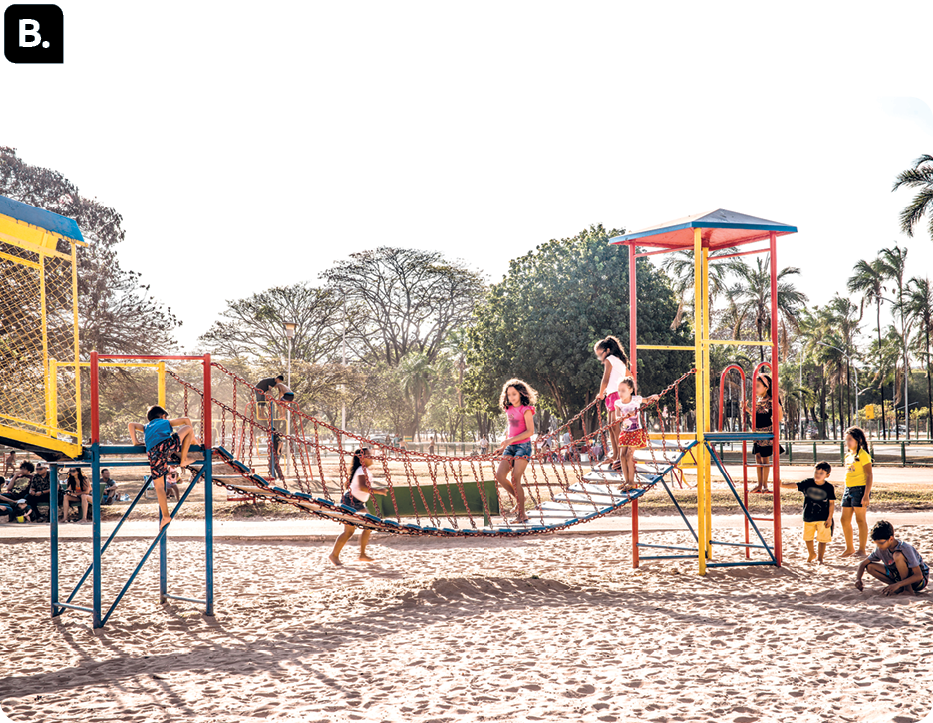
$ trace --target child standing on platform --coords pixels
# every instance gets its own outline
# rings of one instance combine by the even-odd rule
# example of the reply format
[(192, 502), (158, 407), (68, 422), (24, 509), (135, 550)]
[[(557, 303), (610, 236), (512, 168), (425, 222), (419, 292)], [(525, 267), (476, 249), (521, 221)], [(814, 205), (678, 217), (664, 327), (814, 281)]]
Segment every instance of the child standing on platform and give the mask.
[(860, 563), (856, 576), (855, 587), (859, 590), (863, 590), (862, 575), (866, 571), (877, 579), (887, 584), (883, 591), (884, 595), (905, 593), (911, 595), (921, 591), (927, 586), (929, 578), (929, 568), (913, 546), (895, 538), (893, 524), (882, 520), (873, 527), (871, 535), (876, 547), (875, 551), (867, 558)]
[(610, 427), (610, 436), (612, 451), (612, 463), (617, 463), (620, 458), (620, 448), (618, 442), (620, 430), (615, 402), (619, 399), (618, 390), (619, 384), (628, 374), (628, 359), (617, 338), (613, 336), (608, 336), (594, 345), (594, 352), (604, 367), (604, 371), (597, 399), (604, 399)]
[[(754, 389), (756, 398), (753, 423), (753, 431), (771, 433), (776, 427), (779, 431), (782, 418), (782, 409), (779, 401), (775, 404), (772, 398), (772, 378), (770, 374), (763, 373), (757, 376)], [(751, 491), (755, 493), (769, 493), (768, 482), (773, 446), (773, 441), (755, 441), (753, 446), (756, 462), (757, 486)], [(746, 401), (744, 412), (749, 413), (748, 405)], [(780, 447), (779, 454), (785, 452), (784, 448)]]
[[(833, 486), (828, 480), (832, 468), (826, 461), (821, 461), (814, 467), (814, 476), (799, 483), (789, 482), (781, 482), (781, 488), (796, 489), (804, 494), (803, 521), (803, 536), (808, 552), (808, 563), (817, 560), (819, 564), (823, 564), (826, 547), (831, 540), (833, 529), (833, 518), (836, 498)], [(818, 552), (814, 548), (814, 536), (818, 544)]]
[(165, 484), (165, 479), (176, 454), (180, 454), (180, 467), (187, 467), (190, 463), (187, 456), (191, 444), (197, 442), (190, 418), (169, 419), (166, 410), (157, 405), (150, 408), (147, 413), (148, 424), (144, 425), (137, 423), (129, 423), (129, 430), (131, 441), (134, 446), (138, 445), (137, 432), (143, 432), (151, 473), (151, 481), (155, 490), (162, 515), (160, 531), (172, 521), (168, 508)]
[[(845, 457), (846, 474), (844, 495), (842, 501), (842, 510), (841, 521), (846, 544), (842, 557), (858, 556), (863, 558), (866, 554), (866, 540), (868, 531), (867, 512), (873, 478), (872, 461), (868, 448), (868, 443), (864, 431), (857, 427), (850, 427), (845, 434), (845, 442), (847, 450)], [(859, 532), (859, 546), (857, 552), (854, 547), (852, 519), (854, 513)]]
[(618, 386), (618, 399), (614, 402), (621, 429), (617, 444), (619, 448), (620, 459), (618, 463), (613, 463), (613, 469), (621, 468), (625, 482), (624, 488), (628, 489), (635, 486), (635, 467), (634, 450), (646, 448), (648, 444), (648, 435), (641, 423), (640, 412), (643, 406), (653, 403), (659, 399), (659, 394), (646, 398), (636, 395), (635, 381), (630, 375), (621, 380)]
[[(341, 503), (351, 507), (359, 512), (364, 511), (371, 494), (386, 495), (385, 490), (378, 490), (372, 487), (368, 469), (374, 463), (369, 448), (362, 448), (354, 451), (349, 484), (341, 499)], [(336, 540), (329, 559), (333, 564), (338, 566), (342, 565), (339, 558), (341, 550), (356, 530), (355, 526), (347, 524), (340, 536)], [(363, 529), (361, 535), (359, 560), (367, 563), (374, 560), (366, 554), (366, 546), (373, 530)]]
[(497, 481), (515, 500), (515, 508), (502, 516), (515, 516), (515, 523), (527, 522), (529, 518), (525, 512), (522, 478), (532, 453), (531, 437), (534, 432), (533, 418), (537, 397), (537, 393), (531, 386), (519, 379), (512, 379), (507, 381), (503, 386), (498, 405), (507, 413), (508, 429), (507, 437), (496, 450), (502, 457), (495, 475)]

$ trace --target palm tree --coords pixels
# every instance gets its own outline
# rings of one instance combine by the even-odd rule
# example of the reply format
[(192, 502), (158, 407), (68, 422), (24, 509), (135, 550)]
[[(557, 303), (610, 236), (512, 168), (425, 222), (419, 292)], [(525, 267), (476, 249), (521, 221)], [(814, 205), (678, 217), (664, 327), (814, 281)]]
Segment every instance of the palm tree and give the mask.
[(933, 156), (925, 154), (914, 161), (913, 167), (901, 172), (898, 176), (891, 191), (895, 191), (903, 186), (919, 189), (909, 205), (900, 213), (900, 222), (902, 231), (912, 237), (914, 226), (918, 224), (924, 215), (928, 216), (928, 228), (931, 239), (933, 239)]
[[(692, 297), (695, 286), (695, 262), (693, 250), (683, 250), (667, 255), (666, 259), (661, 265), (670, 278), (673, 289), (678, 299), (678, 308), (670, 329), (675, 330), (683, 323), (686, 311), (693, 301)], [(711, 307), (718, 296), (724, 293), (727, 289), (727, 274), (729, 269), (728, 264), (718, 263), (709, 263), (709, 302)], [(725, 254), (727, 250), (713, 251), (710, 255), (710, 262), (715, 261), (717, 255)]]
[[(909, 361), (909, 352), (910, 324), (906, 314), (904, 301), (907, 249), (898, 247), (896, 243), (893, 248), (882, 249), (879, 254), (880, 268), (885, 278), (896, 282), (897, 296), (894, 309), (900, 312), (901, 324), (900, 335), (902, 347), (902, 362), (904, 373), (904, 404), (907, 405), (908, 383), (910, 374)], [(908, 421), (905, 416), (905, 429), (906, 439), (910, 438)], [(896, 434), (899, 438), (899, 429)]]
[(931, 373), (931, 337), (933, 337), (933, 288), (929, 279), (914, 277), (908, 283), (907, 295), (905, 301), (905, 311), (917, 325), (917, 336), (914, 343), (920, 352), (919, 357), (925, 358), (928, 393), (927, 411), (928, 415), (928, 428), (933, 434), (933, 373)]
[[(861, 294), (860, 314), (864, 309), (864, 305), (874, 303), (876, 307), (876, 325), (879, 348), (882, 344), (880, 311), (885, 291), (884, 283), (886, 279), (880, 258), (872, 261), (860, 260), (855, 264), (852, 275), (848, 280), (847, 287), (849, 292)], [(886, 439), (887, 435), (884, 413), (881, 417), (882, 436)], [(882, 384), (881, 388), (882, 410), (885, 403), (884, 388)]]
[[(736, 282), (728, 291), (731, 303), (735, 304), (735, 325), (733, 329), (734, 338), (739, 340), (742, 327), (747, 323), (753, 324), (759, 341), (764, 341), (766, 329), (770, 332), (771, 318), (771, 279), (769, 254), (752, 264), (735, 258), (728, 266), (729, 270), (736, 278)], [(788, 277), (800, 274), (798, 267), (785, 267), (777, 275), (777, 303), (780, 342), (786, 355), (788, 343), (788, 328), (798, 329), (798, 315), (807, 300), (807, 296), (796, 288)], [(759, 347), (760, 357), (764, 361), (764, 349)]]

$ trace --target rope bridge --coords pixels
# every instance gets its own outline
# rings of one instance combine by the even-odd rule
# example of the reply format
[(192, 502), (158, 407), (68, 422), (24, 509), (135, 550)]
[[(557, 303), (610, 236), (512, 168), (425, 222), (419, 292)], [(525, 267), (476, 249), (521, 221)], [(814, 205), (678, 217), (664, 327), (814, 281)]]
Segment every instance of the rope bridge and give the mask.
[[(695, 443), (681, 441), (679, 386), (697, 371), (693, 368), (664, 389), (649, 407), (658, 405), (661, 398), (673, 393), (675, 408), (674, 439), (668, 440), (664, 416), (660, 413), (661, 449), (650, 439), (647, 449), (636, 452), (636, 480), (623, 491), (624, 475), (605, 467), (585, 468), (580, 451), (599, 440), (606, 451), (610, 424), (603, 418), (602, 400), (595, 400), (558, 428), (538, 439), (521, 483), (531, 506), (525, 511), (528, 521), (492, 523), (499, 516), (501, 488), (487, 492), (484, 482), (493, 476), (501, 458), (495, 455), (443, 456), (407, 450), (349, 432), (303, 412), (296, 403), (270, 399), (258, 405), (254, 385), (215, 362), (221, 381), (211, 392), (212, 418), (218, 421), (216, 454), (232, 474), (213, 476), (215, 483), (241, 496), (272, 503), (292, 505), (318, 517), (345, 524), (398, 534), (466, 537), (479, 535), (518, 536), (551, 532), (605, 516), (641, 496), (674, 470)], [(392, 513), (380, 516), (339, 503), (348, 481), (352, 455), (351, 449), (368, 447), (375, 462), (369, 471), (382, 473)], [(181, 388), (184, 415), (197, 421), (204, 401), (202, 391), (168, 369), (167, 373)], [(279, 444), (291, 454), (293, 489), (277, 486), (272, 478), (282, 473), (275, 458)], [(596, 428), (574, 439), (571, 429), (595, 407), (598, 416)], [(478, 491), (483, 513), (471, 510), (473, 487)], [(399, 498), (410, 505), (413, 513), (402, 516)], [(263, 461), (269, 468), (268, 478), (255, 469)], [(561, 444), (561, 435), (570, 431), (570, 444)], [(556, 447), (544, 446), (544, 440), (555, 443)], [(490, 475), (482, 474), (488, 464)]]

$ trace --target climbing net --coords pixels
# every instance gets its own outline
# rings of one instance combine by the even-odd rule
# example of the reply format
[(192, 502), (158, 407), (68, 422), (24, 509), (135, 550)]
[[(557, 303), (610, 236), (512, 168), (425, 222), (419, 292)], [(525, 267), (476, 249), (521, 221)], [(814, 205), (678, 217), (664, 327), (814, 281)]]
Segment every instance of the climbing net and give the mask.
[[(502, 458), (497, 455), (446, 456), (410, 450), (349, 432), (303, 411), (297, 403), (268, 398), (258, 402), (254, 385), (218, 363), (213, 363), (215, 383), (210, 400), (214, 440), (235, 460), (234, 471), (251, 479), (251, 497), (304, 507), (302, 495), (336, 504), (346, 488), (354, 449), (368, 448), (375, 462), (370, 469), (376, 485), (386, 487), (397, 525), (403, 522), (399, 509), (411, 509), (418, 526), (473, 532), (510, 505), (507, 493), (499, 488), (491, 495), (483, 482), (493, 478)], [(523, 483), (527, 506), (536, 509), (579, 483), (591, 469), (580, 450), (590, 450), (597, 439), (608, 452), (609, 420), (605, 417), (603, 400), (596, 399), (554, 430), (538, 438), (526, 468)], [(680, 425), (680, 385), (696, 372), (692, 368), (665, 388), (655, 401), (627, 417), (643, 414), (670, 394), (675, 410), (673, 428), (668, 431), (664, 414), (658, 413), (661, 445), (650, 442), (646, 453), (655, 469), (665, 467), (671, 455), (684, 449)], [(176, 383), (184, 415), (198, 421), (203, 416), (204, 392), (169, 369), (166, 374)], [(482, 502), (482, 514), (469, 502), (467, 487), (475, 484)], [(597, 423), (589, 432), (582, 423), (595, 407)], [(231, 490), (242, 491), (244, 483), (231, 483), (222, 477), (217, 482)], [(636, 476), (635, 490), (654, 484)], [(596, 504), (585, 484), (578, 493)], [(283, 481), (282, 467), (291, 466), (289, 478)], [(574, 426), (580, 421), (583, 435), (574, 436)], [(288, 495), (280, 494), (285, 484), (290, 485)]]

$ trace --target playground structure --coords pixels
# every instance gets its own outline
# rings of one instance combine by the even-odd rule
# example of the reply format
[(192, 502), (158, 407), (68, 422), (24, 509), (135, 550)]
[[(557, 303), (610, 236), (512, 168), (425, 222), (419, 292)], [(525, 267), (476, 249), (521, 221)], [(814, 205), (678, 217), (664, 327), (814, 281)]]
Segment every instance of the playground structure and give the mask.
[[(679, 402), (680, 386), (695, 375), (697, 390), (697, 435), (687, 440), (678, 426), (673, 440), (661, 428), (661, 440), (636, 454), (636, 485), (621, 490), (622, 475), (607, 469), (591, 468), (573, 450), (603, 437), (610, 430), (597, 399), (548, 436), (558, 446), (534, 452), (523, 482), (530, 505), (527, 522), (493, 521), (500, 517), (500, 489), (490, 482), (499, 459), (493, 456), (447, 457), (408, 451), (350, 433), (303, 412), (298, 404), (270, 398), (268, 415), (256, 413), (255, 386), (206, 356), (142, 356), (91, 354), (85, 363), (78, 358), (75, 248), (81, 236), (72, 220), (21, 204), (4, 207), (28, 219), (13, 218), (32, 234), (51, 234), (58, 242), (70, 239), (71, 305), (74, 361), (67, 360), (47, 342), (30, 359), (38, 401), (16, 415), (0, 416), (0, 442), (35, 452), (51, 462), (52, 490), (58, 489), (59, 468), (91, 465), (93, 507), (92, 562), (66, 599), (59, 598), (57, 496), (51, 494), (52, 616), (71, 609), (92, 614), (95, 628), (105, 624), (157, 546), (160, 551), (160, 601), (181, 600), (204, 606), (206, 615), (213, 615), (213, 484), (248, 499), (291, 505), (325, 520), (395, 534), (446, 537), (522, 536), (549, 533), (596, 519), (630, 504), (632, 511), (634, 566), (642, 559), (698, 558), (700, 575), (713, 565), (780, 564), (780, 502), (776, 495), (774, 549), (765, 540), (743, 502), (711, 443), (777, 438), (775, 434), (715, 433), (710, 429), (709, 388), (709, 346), (713, 343), (759, 343), (709, 340), (709, 301), (705, 293), (710, 248), (726, 248), (762, 238), (770, 238), (772, 290), (775, 284), (775, 237), (797, 229), (736, 214), (721, 219), (702, 217), (612, 240), (629, 245), (633, 374), (638, 349), (693, 349), (695, 365), (661, 392)], [(100, 414), (100, 369), (115, 366), (155, 370), (158, 376), (157, 402), (177, 416), (191, 417), (202, 444), (192, 449), (204, 455), (171, 513), (174, 520), (197, 484), (204, 483), (205, 589), (203, 599), (169, 594), (167, 549), (170, 526), (159, 532), (107, 610), (102, 601), (102, 557), (148, 488), (148, 477), (106, 541), (101, 542), (101, 467), (147, 467), (144, 446), (103, 444)], [(637, 321), (635, 259), (659, 251), (637, 252), (635, 246), (659, 246), (663, 251), (685, 248), (683, 230), (693, 240), (696, 259), (696, 343), (690, 347), (662, 347), (636, 344)], [(643, 544), (638, 538), (638, 499), (659, 484), (667, 491), (697, 542), (697, 549), (680, 548), (677, 555), (638, 557)], [(716, 462), (746, 517), (746, 544), (714, 541), (711, 534), (710, 463)], [(387, 495), (360, 512), (341, 504), (353, 448), (369, 447), (385, 480)], [(665, 478), (681, 479), (679, 465), (688, 454), (697, 461), (698, 531), (693, 530)], [(276, 445), (280, 440), (294, 463), (291, 490), (273, 483), (256, 470), (265, 462), (274, 476)], [(766, 550), (769, 559), (743, 562), (711, 562), (713, 544), (730, 544)], [(81, 373), (87, 367), (90, 382), (90, 435), (85, 446), (81, 432)], [(562, 447), (561, 434), (595, 409), (598, 425)], [(91, 605), (79, 605), (76, 597), (86, 580), (92, 580)], [(44, 336), (50, 310), (44, 301), (40, 309)], [(53, 228), (65, 228), (73, 236), (54, 236)], [(760, 543), (750, 544), (747, 530), (755, 531)], [(779, 483), (779, 459), (774, 458), (775, 484)], [(776, 320), (772, 318), (772, 339), (777, 339)], [(4, 312), (14, 304), (4, 297)]]
[[(698, 520), (697, 529), (693, 529), (673, 495), (671, 498), (697, 542), (696, 550), (680, 548), (675, 555), (638, 556), (640, 547), (658, 547), (640, 543), (638, 531), (638, 501), (632, 501), (633, 564), (638, 567), (639, 559), (675, 559), (696, 555), (700, 575), (705, 575), (707, 567), (728, 566), (742, 564), (772, 564), (780, 566), (782, 555), (780, 493), (774, 493), (773, 517), (769, 519), (773, 526), (773, 545), (769, 546), (748, 510), (747, 481), (747, 456), (743, 455), (745, 474), (745, 499), (741, 499), (713, 444), (742, 442), (744, 450), (748, 441), (771, 441), (778, 450), (780, 426), (775, 424), (771, 434), (749, 431), (725, 432), (712, 430), (710, 395), (710, 347), (714, 344), (770, 347), (773, 390), (778, 390), (779, 347), (777, 301), (777, 237), (796, 232), (796, 227), (722, 209), (718, 209), (610, 239), (611, 243), (628, 246), (630, 295), (630, 359), (633, 376), (637, 376), (637, 350), (680, 350), (693, 352), (697, 371), (696, 390), (696, 434), (694, 455), (696, 459)], [(768, 240), (767, 246), (727, 254), (717, 253), (713, 261), (767, 252), (770, 261), (771, 337), (767, 342), (711, 339), (710, 334), (709, 266), (711, 251), (720, 252)], [(638, 258), (692, 249), (694, 257), (694, 344), (690, 346), (637, 344), (637, 285), (636, 262)], [(745, 518), (746, 543), (736, 543), (714, 540), (712, 534), (711, 489), (711, 467), (714, 462), (741, 508)], [(744, 546), (747, 554), (753, 549), (764, 549), (770, 559), (740, 563), (710, 561), (714, 544)], [(780, 454), (774, 454), (773, 459), (773, 485), (777, 491), (780, 487)], [(754, 530), (760, 542), (752, 544), (748, 537), (749, 528)], [(640, 246), (654, 250), (639, 251)]]

